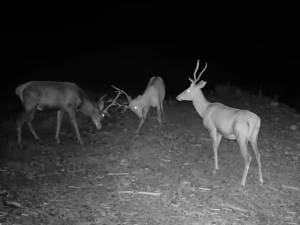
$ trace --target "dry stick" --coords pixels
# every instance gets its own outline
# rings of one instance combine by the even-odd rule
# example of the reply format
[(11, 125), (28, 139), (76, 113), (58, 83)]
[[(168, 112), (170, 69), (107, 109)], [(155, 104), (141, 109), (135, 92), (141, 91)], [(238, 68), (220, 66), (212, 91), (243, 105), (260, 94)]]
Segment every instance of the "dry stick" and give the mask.
[(106, 175), (111, 176), (116, 176), (123, 175), (127, 175), (130, 173), (123, 173), (119, 172), (121, 173), (109, 173)]
[(234, 205), (227, 203), (223, 203), (219, 205), (222, 207), (227, 207), (237, 211), (245, 212), (249, 212), (249, 210), (244, 209)]
[(118, 191), (119, 194), (135, 194), (146, 195), (155, 196), (159, 196), (157, 197), (161, 196), (161, 193), (155, 192), (150, 192), (134, 191)]
[(292, 190), (299, 191), (300, 189), (299, 187), (288, 186), (283, 184), (282, 183), (282, 187), (286, 189), (291, 189)]
[(199, 190), (208, 191), (212, 190), (210, 188), (198, 187)]

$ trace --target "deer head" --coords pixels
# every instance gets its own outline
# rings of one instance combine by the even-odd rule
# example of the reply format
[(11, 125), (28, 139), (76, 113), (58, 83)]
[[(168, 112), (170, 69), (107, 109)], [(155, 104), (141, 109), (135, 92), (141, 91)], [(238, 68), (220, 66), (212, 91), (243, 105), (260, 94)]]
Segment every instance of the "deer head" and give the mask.
[(203, 74), (207, 67), (207, 63), (205, 63), (205, 66), (198, 76), (198, 78), (196, 74), (199, 68), (199, 60), (197, 60), (197, 64), (195, 70), (194, 69), (193, 79), (189, 78), (189, 79), (191, 83), (189, 87), (175, 98), (179, 101), (187, 100), (185, 101), (190, 101), (194, 99), (195, 93), (196, 93), (206, 85), (206, 81), (201, 80), (197, 85), (197, 83), (200, 79), (202, 74)]

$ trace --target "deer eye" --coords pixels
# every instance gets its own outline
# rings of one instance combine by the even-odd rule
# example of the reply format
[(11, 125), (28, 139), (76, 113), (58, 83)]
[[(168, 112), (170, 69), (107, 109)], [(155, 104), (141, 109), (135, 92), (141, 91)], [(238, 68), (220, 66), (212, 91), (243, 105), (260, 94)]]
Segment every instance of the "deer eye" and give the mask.
[(190, 89), (187, 89), (187, 92), (190, 93), (191, 92)]
[(137, 110), (139, 108), (136, 106), (134, 106), (134, 109)]

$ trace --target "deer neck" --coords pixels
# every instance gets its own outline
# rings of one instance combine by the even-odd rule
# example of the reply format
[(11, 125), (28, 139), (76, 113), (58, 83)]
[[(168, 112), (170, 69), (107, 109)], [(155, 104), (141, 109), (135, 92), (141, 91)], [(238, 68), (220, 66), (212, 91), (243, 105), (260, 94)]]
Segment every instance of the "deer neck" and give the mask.
[(209, 103), (205, 97), (200, 89), (198, 90), (200, 91), (197, 91), (196, 95), (192, 102), (193, 102), (193, 104), (195, 108), (199, 115), (203, 118), (204, 115), (207, 108), (209, 104)]
[(92, 116), (93, 112), (95, 108), (94, 104), (90, 101), (88, 99), (84, 99), (84, 100), (80, 108), (80, 111), (87, 116)]

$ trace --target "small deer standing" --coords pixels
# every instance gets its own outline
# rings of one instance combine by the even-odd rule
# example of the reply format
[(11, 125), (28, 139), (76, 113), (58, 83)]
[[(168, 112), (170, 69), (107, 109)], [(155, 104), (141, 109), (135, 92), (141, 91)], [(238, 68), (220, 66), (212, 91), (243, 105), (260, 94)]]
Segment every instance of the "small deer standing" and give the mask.
[(35, 131), (32, 124), (36, 111), (51, 108), (57, 109), (57, 124), (55, 138), (57, 143), (60, 143), (59, 135), (64, 112), (67, 112), (74, 127), (79, 143), (83, 144), (78, 127), (75, 114), (77, 110), (90, 117), (98, 130), (102, 128), (101, 121), (105, 116), (109, 107), (115, 104), (113, 102), (104, 109), (104, 102), (102, 98), (100, 98), (98, 104), (88, 98), (82, 89), (74, 83), (68, 82), (44, 81), (30, 81), (20, 85), (16, 89), (16, 94), (20, 99), (24, 107), (24, 111), (17, 120), (17, 134), (18, 132), (17, 141), (19, 146), (22, 147), (22, 127), (25, 122), (27, 123), (29, 129), (36, 140), (39, 140), (39, 137)]
[(128, 108), (133, 112), (140, 118), (140, 122), (137, 129), (136, 130), (136, 135), (138, 135), (140, 130), (144, 123), (150, 108), (151, 107), (156, 107), (157, 111), (157, 115), (158, 121), (161, 126), (162, 122), (162, 118), (165, 117), (164, 112), (163, 103), (165, 96), (165, 86), (164, 82), (162, 78), (157, 76), (153, 76), (155, 77), (151, 77), (143, 94), (142, 95), (138, 95), (136, 98), (132, 99), (127, 93), (120, 89), (114, 86), (112, 87), (114, 88), (119, 92), (120, 92), (124, 93), (127, 97), (128, 101), (128, 105), (120, 105), (123, 107)]
[(201, 76), (207, 67), (207, 62), (204, 68), (196, 79), (196, 74), (199, 67), (199, 61), (198, 59), (196, 68), (194, 72), (194, 79), (189, 79), (191, 83), (190, 87), (177, 96), (177, 101), (192, 101), (195, 108), (198, 113), (203, 119), (203, 125), (208, 130), (213, 142), (214, 159), (215, 165), (214, 174), (219, 169), (218, 164), (218, 149), (222, 136), (227, 139), (231, 140), (235, 140), (239, 143), (240, 150), (244, 160), (244, 169), (241, 183), (241, 187), (245, 187), (246, 180), (251, 160), (251, 156), (248, 151), (248, 143), (249, 141), (255, 154), (258, 166), (259, 174), (259, 181), (262, 185), (263, 181), (261, 168), (260, 153), (257, 144), (257, 137), (260, 129), (261, 119), (255, 114), (247, 110), (236, 109), (217, 102), (213, 103), (208, 102), (202, 92), (202, 88), (206, 85), (206, 81), (202, 80), (197, 84)]

